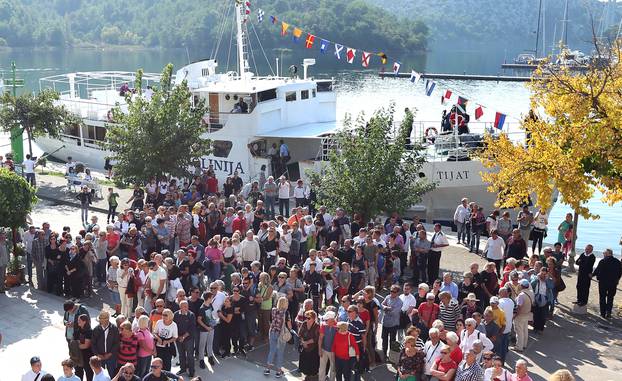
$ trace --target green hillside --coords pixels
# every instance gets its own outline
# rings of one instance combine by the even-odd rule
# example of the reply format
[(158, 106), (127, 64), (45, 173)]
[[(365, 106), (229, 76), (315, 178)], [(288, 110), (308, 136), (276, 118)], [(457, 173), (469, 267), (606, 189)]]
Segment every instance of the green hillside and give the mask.
[[(0, 0), (0, 44), (15, 47), (39, 46), (48, 47), (94, 45), (134, 45), (169, 48), (185, 46), (209, 51), (217, 41), (218, 29), (225, 7), (235, 0), (204, 0), (200, 1), (170, 0)], [(252, 1), (251, 23), (257, 24), (256, 13), (258, 8), (262, 8), (266, 15), (263, 25), (255, 27), (264, 46), (269, 49), (283, 44), (277, 28), (269, 23), (269, 15), (276, 14), (280, 18), (328, 39), (364, 49), (380, 49), (399, 52), (425, 49), (426, 43), (427, 27), (419, 21), (406, 21), (362, 0), (314, 0), (293, 2), (286, 0)], [(226, 27), (225, 38), (228, 45), (231, 28)]]

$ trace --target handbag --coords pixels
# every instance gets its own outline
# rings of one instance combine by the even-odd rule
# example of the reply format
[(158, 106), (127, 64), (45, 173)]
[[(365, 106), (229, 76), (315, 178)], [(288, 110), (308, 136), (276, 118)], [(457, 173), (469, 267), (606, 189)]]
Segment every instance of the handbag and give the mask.
[(137, 291), (136, 284), (134, 279), (135, 277), (134, 275), (130, 275), (128, 279), (127, 288), (126, 286), (125, 294), (129, 297), (133, 297), (135, 296)]
[(283, 343), (288, 343), (292, 338), (291, 332), (286, 328), (287, 312), (288, 311), (284, 311), (285, 314), (281, 328), (281, 330), (279, 336), (279, 340)]

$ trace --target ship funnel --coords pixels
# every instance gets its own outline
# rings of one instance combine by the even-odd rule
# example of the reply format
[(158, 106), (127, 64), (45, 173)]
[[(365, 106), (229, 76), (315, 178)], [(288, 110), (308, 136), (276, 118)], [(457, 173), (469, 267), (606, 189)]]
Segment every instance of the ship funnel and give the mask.
[(312, 58), (308, 58), (303, 60), (303, 77), (306, 81), (307, 77), (308, 67), (311, 66), (315, 65), (316, 61), (316, 60)]

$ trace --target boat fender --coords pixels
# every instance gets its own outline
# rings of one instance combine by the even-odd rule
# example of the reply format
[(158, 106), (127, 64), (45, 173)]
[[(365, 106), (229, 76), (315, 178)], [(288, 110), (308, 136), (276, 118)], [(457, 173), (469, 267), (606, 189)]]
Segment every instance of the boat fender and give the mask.
[(426, 140), (430, 143), (434, 143), (435, 138), (438, 136), (438, 130), (434, 127), (429, 127), (425, 130), (425, 134)]

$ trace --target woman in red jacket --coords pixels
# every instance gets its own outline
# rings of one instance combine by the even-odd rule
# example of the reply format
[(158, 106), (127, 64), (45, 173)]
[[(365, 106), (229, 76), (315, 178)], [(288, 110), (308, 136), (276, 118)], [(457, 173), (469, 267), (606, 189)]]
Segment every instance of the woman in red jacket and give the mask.
[(348, 322), (341, 322), (337, 324), (338, 331), (335, 335), (332, 347), (332, 351), (335, 356), (336, 380), (339, 381), (350, 381), (351, 379), (353, 366), (359, 360), (360, 356), (359, 348), (353, 335), (348, 330)]

